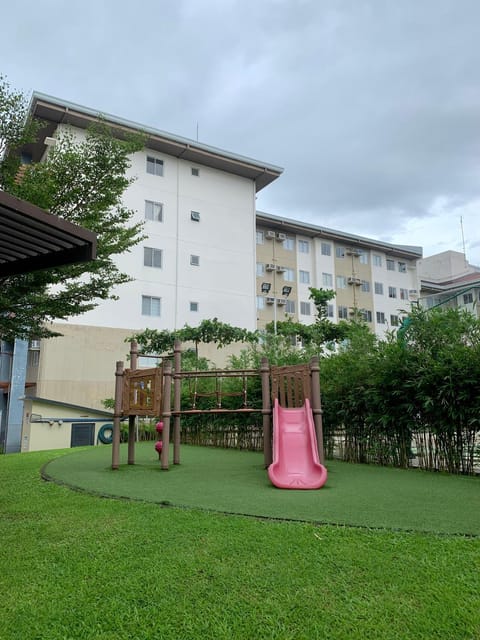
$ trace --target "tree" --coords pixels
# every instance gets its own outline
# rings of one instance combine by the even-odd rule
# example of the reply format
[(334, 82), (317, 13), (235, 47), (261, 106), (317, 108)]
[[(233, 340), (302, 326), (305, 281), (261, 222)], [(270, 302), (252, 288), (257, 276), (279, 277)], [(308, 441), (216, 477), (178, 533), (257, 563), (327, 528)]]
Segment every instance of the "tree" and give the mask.
[(87, 131), (85, 139), (78, 141), (68, 132), (58, 134), (57, 143), (49, 152), (45, 162), (26, 165), (22, 180), (16, 180), (20, 148), (28, 141), (32, 141), (39, 128), (39, 123), (29, 121), (26, 101), (19, 92), (12, 91), (3, 77), (0, 82), (0, 122), (8, 123), (0, 129), (4, 153), (0, 160), (0, 180), (3, 189), (60, 217), (91, 230), (97, 234), (97, 259), (91, 262), (55, 268), (2, 278), (0, 290), (0, 334), (3, 339), (50, 337), (57, 334), (47, 324), (57, 319), (66, 319), (93, 309), (103, 300), (118, 299), (114, 288), (132, 279), (125, 273), (121, 272), (113, 257), (123, 253), (143, 239), (143, 223), (132, 223), (134, 211), (122, 205), (122, 196), (133, 180), (126, 177), (130, 154), (143, 148), (143, 136), (136, 136), (126, 140), (118, 140), (99, 117), (98, 123)]

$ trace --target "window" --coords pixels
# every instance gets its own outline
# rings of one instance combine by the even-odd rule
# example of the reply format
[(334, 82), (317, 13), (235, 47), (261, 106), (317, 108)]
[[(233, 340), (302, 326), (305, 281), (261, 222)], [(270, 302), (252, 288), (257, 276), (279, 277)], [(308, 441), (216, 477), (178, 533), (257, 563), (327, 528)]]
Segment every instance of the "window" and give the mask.
[(291, 251), (293, 251), (295, 247), (294, 242), (294, 238), (290, 237), (288, 237), (283, 241), (283, 245), (284, 249)]
[(162, 203), (146, 200), (145, 203), (145, 219), (158, 222), (163, 222), (163, 205)]
[(361, 283), (361, 290), (364, 292), (370, 292), (370, 282), (365, 280), (362, 280)]
[(309, 252), (309, 242), (304, 240), (299, 240), (298, 243), (298, 247), (299, 253), (304, 253), (308, 254)]
[(256, 244), (264, 244), (264, 232), (262, 231), (256, 231)]
[(147, 156), (146, 162), (148, 163), (146, 167), (147, 173), (158, 176), (163, 176), (164, 164), (163, 160), (151, 156)]
[(300, 313), (301, 315), (310, 316), (311, 314), (311, 306), (309, 302), (300, 302)]
[(322, 242), (321, 245), (321, 254), (327, 256), (331, 256), (331, 245), (328, 243)]
[(398, 261), (398, 271), (402, 273), (406, 273), (407, 271), (407, 266), (405, 262)]
[(256, 265), (256, 275), (257, 277), (261, 277), (265, 275), (265, 264), (263, 263), (257, 262)]
[(374, 288), (375, 294), (382, 295), (384, 294), (383, 285), (383, 283), (379, 282), (375, 282), (374, 284)]
[(162, 268), (162, 250), (148, 247), (144, 247), (144, 266), (158, 268)]
[(332, 304), (327, 304), (327, 317), (329, 318), (333, 318), (334, 316), (334, 305)]
[(161, 299), (157, 297), (146, 296), (142, 296), (142, 315), (151, 316), (155, 316), (159, 317), (161, 309)]
[(400, 288), (400, 299), (403, 300), (408, 300), (408, 289), (402, 288)]
[(395, 269), (395, 263), (393, 259), (386, 259), (386, 262), (387, 270), (394, 271)]
[(192, 176), (198, 177), (200, 175), (200, 171), (199, 168), (193, 167), (192, 166), (191, 171)]
[(191, 220), (194, 221), (199, 222), (200, 220), (200, 213), (197, 211), (191, 211)]
[(294, 282), (295, 280), (295, 273), (293, 269), (287, 268), (284, 272), (283, 278), (284, 276), (284, 281)]
[(332, 288), (333, 286), (333, 278), (332, 274), (328, 273), (322, 273), (322, 286)]
[(392, 314), (391, 316), (390, 314), (390, 325), (393, 327), (399, 326), (399, 316), (397, 315)]
[(288, 313), (295, 313), (295, 301), (293, 300), (287, 299), (285, 307), (285, 311)]
[(343, 247), (336, 247), (335, 254), (337, 258), (344, 258), (345, 256), (345, 248)]
[(338, 306), (337, 311), (339, 320), (340, 319), (348, 319), (348, 307), (344, 306)]
[(376, 320), (378, 324), (385, 324), (385, 316), (384, 312), (378, 312), (377, 310), (376, 315)]
[(369, 262), (368, 257), (369, 259), (369, 257), (368, 253), (362, 251), (359, 256), (359, 262), (362, 264), (368, 264)]
[(463, 294), (463, 304), (472, 304), (473, 302), (473, 293), (470, 292), (470, 293)]
[(299, 279), (300, 283), (306, 284), (310, 284), (310, 273), (307, 271), (300, 270), (299, 273)]
[(360, 311), (360, 315), (362, 319), (366, 322), (372, 322), (372, 312), (369, 310), (365, 309), (361, 309)]
[(373, 265), (381, 267), (382, 265), (382, 256), (377, 254), (374, 254), (373, 257)]
[(265, 297), (263, 296), (256, 296), (256, 306), (257, 310), (261, 310), (265, 308)]
[(193, 312), (198, 312), (199, 306), (198, 302), (191, 301), (190, 304), (190, 311)]
[(346, 276), (336, 276), (336, 288), (338, 289), (342, 289), (347, 288), (347, 280)]
[(389, 286), (388, 290), (388, 294), (389, 298), (397, 298), (397, 294), (396, 287)]
[(200, 257), (197, 255), (191, 255), (190, 258), (190, 264), (194, 266), (199, 266), (200, 262)]

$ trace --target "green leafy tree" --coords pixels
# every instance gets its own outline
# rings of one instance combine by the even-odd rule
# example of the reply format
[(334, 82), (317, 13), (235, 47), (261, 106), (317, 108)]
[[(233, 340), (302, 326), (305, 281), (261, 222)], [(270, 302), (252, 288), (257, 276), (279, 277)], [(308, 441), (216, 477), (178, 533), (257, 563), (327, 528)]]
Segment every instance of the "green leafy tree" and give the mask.
[[(6, 341), (16, 337), (35, 338), (57, 335), (47, 324), (57, 319), (66, 319), (93, 309), (103, 300), (117, 299), (116, 287), (132, 279), (120, 270), (114, 258), (128, 250), (143, 239), (143, 224), (131, 222), (135, 212), (122, 204), (122, 196), (133, 180), (126, 177), (126, 172), (130, 164), (129, 155), (143, 147), (143, 137), (139, 136), (126, 140), (118, 140), (101, 120), (88, 131), (84, 140), (76, 140), (68, 131), (58, 135), (57, 143), (49, 152), (45, 162), (27, 165), (20, 181), (15, 178), (19, 163), (19, 149), (38, 131), (37, 123), (29, 123), (26, 102), (19, 93), (11, 90), (5, 80), (0, 81), (0, 122), (8, 122), (1, 130), (6, 152), (0, 162), (0, 177), (3, 189), (60, 217), (97, 233), (97, 259), (91, 262), (55, 268), (2, 278), (0, 290), (0, 334)], [(19, 126), (22, 121), (26, 123), (24, 129)]]

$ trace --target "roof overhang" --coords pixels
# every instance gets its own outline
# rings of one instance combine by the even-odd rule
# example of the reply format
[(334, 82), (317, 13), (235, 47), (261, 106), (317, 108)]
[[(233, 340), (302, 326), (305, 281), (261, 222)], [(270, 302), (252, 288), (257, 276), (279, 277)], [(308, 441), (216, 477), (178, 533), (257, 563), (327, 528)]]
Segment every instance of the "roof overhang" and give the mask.
[(197, 164), (203, 165), (253, 180), (258, 192), (281, 175), (283, 168), (229, 152), (143, 125), (108, 114), (100, 113), (91, 109), (36, 92), (33, 93), (30, 112), (33, 116), (43, 121), (46, 125), (39, 142), (28, 147), (34, 161), (39, 161), (45, 150), (44, 140), (46, 136), (51, 136), (58, 124), (66, 124), (85, 129), (101, 117), (104, 123), (111, 126), (117, 136), (123, 137), (134, 132), (142, 132), (147, 136), (146, 147), (153, 150)]
[(48, 213), (34, 205), (4, 192), (0, 192), (0, 277), (13, 275), (70, 264), (93, 260), (96, 256), (96, 235), (92, 232)]

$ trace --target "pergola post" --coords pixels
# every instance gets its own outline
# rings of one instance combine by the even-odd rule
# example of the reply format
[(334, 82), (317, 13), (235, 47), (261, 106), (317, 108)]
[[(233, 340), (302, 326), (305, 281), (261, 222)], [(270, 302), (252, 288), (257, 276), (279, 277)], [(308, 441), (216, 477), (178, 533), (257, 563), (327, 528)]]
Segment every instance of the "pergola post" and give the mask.
[[(135, 431), (136, 415), (129, 415), (128, 440), (128, 457), (127, 455), (128, 464), (131, 465), (135, 464)], [(130, 346), (130, 368), (133, 372), (137, 369), (138, 353), (138, 345), (136, 341), (131, 341)]]
[(181, 428), (181, 417), (179, 412), (181, 408), (181, 342), (175, 339), (174, 348), (174, 368), (173, 372), (174, 386), (174, 422), (173, 426), (174, 436), (174, 449), (173, 464), (180, 464), (180, 450)]
[(316, 435), (319, 460), (323, 466), (325, 461), (324, 456), (323, 434), (322, 415), (321, 398), (320, 387), (320, 373), (319, 360), (317, 356), (313, 356), (310, 362), (311, 382), (311, 403)]
[(119, 470), (120, 452), (120, 421), (122, 414), (123, 377), (124, 375), (124, 365), (122, 361), (117, 361), (115, 375), (115, 392), (114, 415), (114, 425), (112, 439), (112, 470)]
[(169, 451), (170, 429), (171, 407), (171, 393), (172, 371), (171, 361), (167, 360), (164, 365), (163, 374), (164, 379), (163, 398), (163, 407), (162, 416), (164, 425), (163, 428), (162, 437), (163, 447), (161, 453), (161, 470), (169, 470)]
[(263, 357), (261, 361), (260, 374), (261, 372), (262, 400), (263, 432), (264, 466), (267, 467), (272, 463), (272, 444), (271, 421), (271, 408), (270, 385), (270, 369), (267, 358)]

